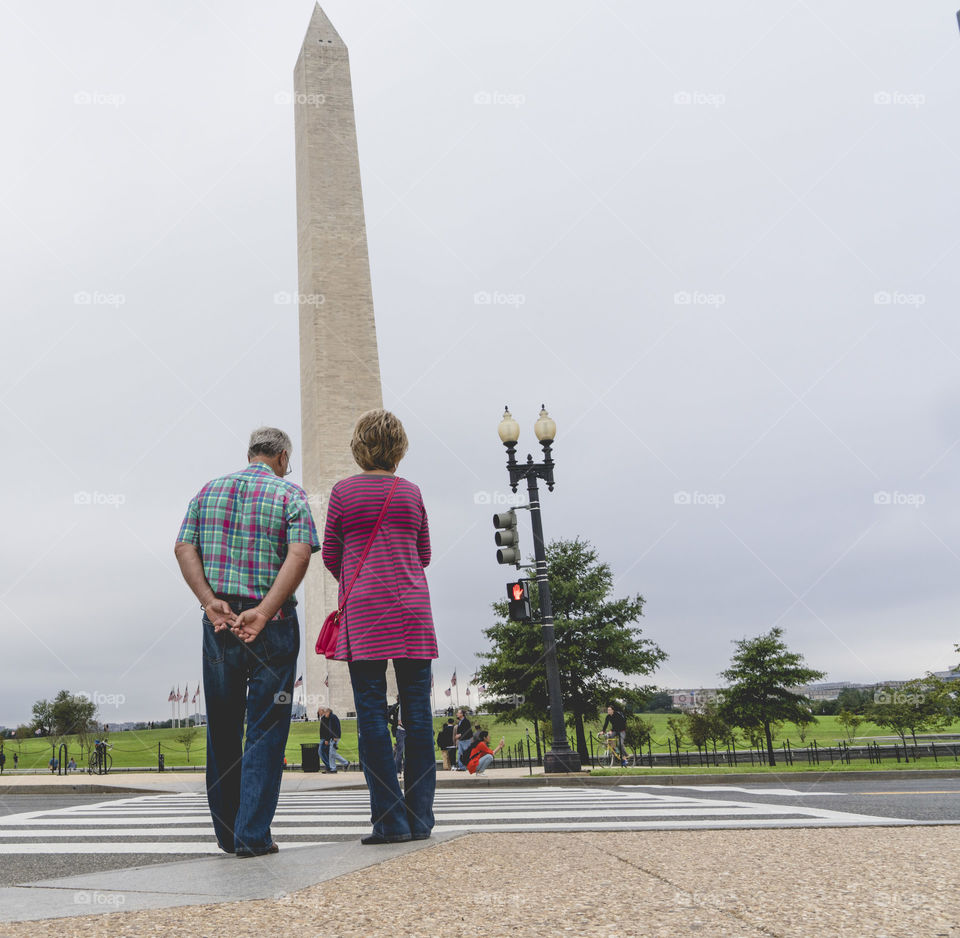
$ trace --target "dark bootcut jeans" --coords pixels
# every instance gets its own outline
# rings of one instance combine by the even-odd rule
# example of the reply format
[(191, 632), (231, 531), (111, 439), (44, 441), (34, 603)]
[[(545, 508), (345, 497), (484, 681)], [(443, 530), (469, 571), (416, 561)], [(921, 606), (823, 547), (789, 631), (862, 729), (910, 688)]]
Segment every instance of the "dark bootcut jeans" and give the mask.
[[(216, 634), (207, 616), (203, 617), (203, 682), (208, 725), (206, 781), (208, 801), (218, 843), (225, 852), (264, 853), (272, 842), (270, 826), (276, 810), (282, 776), (284, 752), (289, 731), (295, 671), (300, 642), (298, 618), (294, 609), (289, 616), (269, 622), (253, 642), (245, 645), (227, 629)], [(242, 742), (246, 720), (246, 746)]]
[(387, 722), (386, 673), (387, 661), (351, 661), (349, 666), (357, 714), (359, 756), (370, 794), (373, 834), (389, 839), (427, 838), (434, 827), (433, 805), (436, 782), (432, 716), (430, 702), (431, 660), (394, 659), (403, 723), (406, 729), (405, 751), (404, 792), (400, 789), (390, 733)]

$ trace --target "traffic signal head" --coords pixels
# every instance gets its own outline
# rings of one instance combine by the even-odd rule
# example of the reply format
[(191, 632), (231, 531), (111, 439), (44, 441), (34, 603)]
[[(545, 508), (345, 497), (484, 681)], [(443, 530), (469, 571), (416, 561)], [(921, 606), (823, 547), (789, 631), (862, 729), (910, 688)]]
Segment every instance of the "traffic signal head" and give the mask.
[(509, 613), (509, 618), (514, 621), (528, 621), (533, 617), (529, 598), (528, 583), (525, 579), (507, 584), (507, 590)]
[(495, 541), (498, 547), (497, 556), (498, 563), (519, 565), (521, 561), (516, 513), (513, 509), (493, 515), (494, 526), (498, 529), (495, 535)]

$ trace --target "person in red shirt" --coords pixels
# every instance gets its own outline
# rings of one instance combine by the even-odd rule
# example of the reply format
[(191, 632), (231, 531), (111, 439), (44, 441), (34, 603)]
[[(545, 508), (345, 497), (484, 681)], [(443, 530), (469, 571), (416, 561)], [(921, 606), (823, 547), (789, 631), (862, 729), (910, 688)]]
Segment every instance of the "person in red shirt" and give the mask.
[(505, 740), (503, 736), (495, 750), (491, 750), (487, 742), (489, 731), (483, 730), (478, 735), (477, 741), (473, 744), (468, 765), (468, 772), (479, 776), (484, 775), (486, 769), (494, 762), (494, 756), (504, 748)]

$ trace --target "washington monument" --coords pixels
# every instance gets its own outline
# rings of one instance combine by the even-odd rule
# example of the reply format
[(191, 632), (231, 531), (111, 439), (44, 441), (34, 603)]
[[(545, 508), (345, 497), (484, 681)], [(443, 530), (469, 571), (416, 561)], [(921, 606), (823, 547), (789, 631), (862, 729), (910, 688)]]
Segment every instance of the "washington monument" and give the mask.
[[(348, 53), (347, 48), (319, 5), (315, 6), (294, 71), (299, 290), (299, 322), (303, 481), (321, 532), (332, 485), (342, 478), (360, 471), (353, 461), (349, 446), (355, 421), (361, 413), (383, 405)], [(310, 717), (322, 701), (343, 716), (355, 710), (347, 665), (315, 655), (314, 646), (325, 616), (337, 607), (338, 584), (319, 562), (311, 563), (305, 582), (305, 686)], [(390, 669), (388, 693), (396, 693)]]

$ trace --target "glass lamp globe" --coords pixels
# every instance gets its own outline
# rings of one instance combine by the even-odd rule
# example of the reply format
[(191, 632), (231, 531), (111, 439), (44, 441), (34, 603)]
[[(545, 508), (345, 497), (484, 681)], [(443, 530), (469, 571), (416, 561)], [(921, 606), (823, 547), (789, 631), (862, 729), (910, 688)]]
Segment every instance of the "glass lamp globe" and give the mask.
[(503, 416), (498, 427), (498, 433), (503, 444), (515, 443), (518, 441), (520, 429), (518, 422), (514, 419), (509, 411), (508, 407), (505, 407)]
[(535, 424), (535, 433), (539, 442), (551, 442), (555, 439), (556, 433), (556, 423), (549, 415), (543, 404), (539, 416)]

